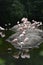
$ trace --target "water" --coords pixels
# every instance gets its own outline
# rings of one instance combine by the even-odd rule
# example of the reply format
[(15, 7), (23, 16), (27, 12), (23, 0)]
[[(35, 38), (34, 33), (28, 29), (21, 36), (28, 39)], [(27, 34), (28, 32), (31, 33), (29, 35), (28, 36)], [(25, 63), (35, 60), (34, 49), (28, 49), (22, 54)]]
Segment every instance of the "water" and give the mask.
[[(19, 64), (24, 65), (43, 65), (43, 43), (38, 47), (40, 48), (36, 48), (32, 49), (29, 51), (30, 57), (29, 59), (25, 58), (27, 59), (23, 59), (20, 57), (19, 59), (15, 59), (13, 56), (14, 54), (19, 52), (20, 51), (16, 49), (13, 47), (14, 46), (9, 43), (5, 41), (11, 34), (10, 35), (10, 31), (7, 31), (5, 32), (6, 36), (5, 38), (0, 38), (0, 65), (18, 65), (16, 64), (21, 65)], [(8, 50), (8, 48), (11, 48), (11, 50)], [(8, 33), (9, 33), (9, 34), (8, 35)]]

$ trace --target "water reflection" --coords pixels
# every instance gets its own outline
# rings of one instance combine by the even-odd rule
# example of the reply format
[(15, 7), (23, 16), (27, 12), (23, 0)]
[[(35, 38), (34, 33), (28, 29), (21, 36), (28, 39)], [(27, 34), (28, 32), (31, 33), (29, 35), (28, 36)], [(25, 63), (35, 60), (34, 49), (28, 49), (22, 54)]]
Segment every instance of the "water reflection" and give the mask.
[(12, 55), (12, 56), (17, 59), (19, 59), (19, 56), (21, 52), (20, 51), (15, 53)]
[[(43, 50), (43, 44), (41, 44), (41, 46), (39, 47), (39, 49), (35, 49), (35, 50), (34, 49), (29, 51), (29, 49), (26, 50), (25, 48), (23, 51), (21, 50), (14, 49), (14, 47), (12, 48), (12, 45), (11, 46), (9, 45), (10, 43), (7, 42), (6, 43), (3, 41), (3, 45), (2, 48), (0, 48), (1, 51), (2, 51), (2, 53), (0, 52), (0, 57), (2, 59), (2, 61), (4, 61), (4, 62), (1, 62), (1, 60), (0, 60), (0, 65), (32, 65), (33, 64), (33, 65), (40, 65), (40, 64), (43, 65), (43, 56), (41, 57), (41, 56), (39, 56), (40, 49)], [(23, 56), (21, 57), (22, 53), (24, 56), (26, 56), (24, 59)], [(30, 58), (27, 58), (27, 56), (26, 55), (29, 55)], [(3, 49), (5, 50), (5, 49), (8, 49), (6, 51), (3, 51)], [(12, 53), (8, 53), (8, 51)], [(7, 47), (7, 46), (9, 46)], [(7, 53), (6, 52), (7, 51)], [(31, 53), (29, 54), (29, 53)], [(1, 43), (2, 43), (2, 42)], [(4, 45), (5, 45), (5, 46)], [(1, 46), (0, 47), (1, 47)], [(4, 48), (3, 48), (4, 47)], [(8, 50), (8, 51), (7, 51)], [(10, 50), (10, 51), (9, 50)]]
[(40, 51), (39, 54), (41, 56), (43, 56), (43, 51)]
[(30, 58), (30, 57), (29, 53), (25, 53), (27, 52), (23, 53), (22, 51), (21, 55), (21, 59), (22, 58), (26, 59), (24, 58)]
[(14, 54), (12, 56), (17, 59), (22, 58), (24, 59), (27, 58), (29, 59), (30, 57), (29, 51), (28, 50), (24, 51), (26, 50), (21, 50), (14, 52)]
[[(10, 43), (4, 41), (3, 39), (0, 39), (1, 42), (0, 43), (1, 45), (0, 45), (0, 50), (2, 51), (0, 52), (0, 65), (17, 65), (18, 64), (18, 65), (43, 65), (43, 56), (42, 55), (43, 55), (43, 51), (40, 51), (40, 49), (43, 50), (43, 44), (41, 44), (41, 48), (39, 47), (39, 49), (36, 49), (36, 50), (33, 49), (31, 52), (30, 51), (29, 49), (23, 49), (23, 51), (22, 50), (18, 50), (14, 48), (12, 45), (10, 45)], [(12, 33), (10, 33), (8, 34), (8, 31), (7, 32), (7, 36)], [(11, 53), (8, 53), (8, 52), (11, 52)], [(9, 50), (7, 51), (7, 50)], [(21, 57), (21, 56), (23, 56)], [(23, 59), (23, 58), (25, 58)], [(13, 48), (12, 47), (13, 47)], [(42, 48), (42, 49), (41, 48)], [(6, 52), (7, 52), (7, 53)], [(29, 54), (30, 53), (30, 54)], [(42, 55), (41, 54), (42, 54)], [(40, 55), (40, 56), (39, 55)], [(26, 56), (26, 57), (25, 57)], [(42, 56), (42, 57), (41, 56)], [(29, 59), (28, 59), (29, 58)]]

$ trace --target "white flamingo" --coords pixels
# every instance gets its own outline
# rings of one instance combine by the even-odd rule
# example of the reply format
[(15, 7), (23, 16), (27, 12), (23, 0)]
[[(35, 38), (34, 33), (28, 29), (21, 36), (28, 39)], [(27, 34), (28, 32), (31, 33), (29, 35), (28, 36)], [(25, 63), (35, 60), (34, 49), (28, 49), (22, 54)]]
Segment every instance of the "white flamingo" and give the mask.
[(34, 18), (32, 21), (33, 22), (35, 22)]
[(19, 55), (13, 55), (14, 58), (18, 59), (19, 57)]
[(29, 54), (25, 54), (26, 59), (27, 58), (30, 58), (30, 55)]
[(42, 25), (42, 22), (40, 22), (40, 25)]
[(1, 34), (3, 33), (1, 31), (0, 34), (2, 38), (5, 37), (5, 34)]
[(21, 27), (17, 29), (20, 30), (22, 31), (24, 29)]
[(2, 32), (0, 32), (0, 35), (2, 35)]
[(2, 39), (4, 36), (5, 38), (5, 34), (1, 34)]
[(42, 22), (38, 22), (40, 23), (36, 26), (40, 27), (38, 26), (42, 25)]
[(7, 24), (4, 25), (7, 26)]
[(24, 40), (24, 42), (28, 41), (29, 39), (27, 36)]
[(22, 52), (21, 57), (21, 58), (25, 59), (26, 58), (24, 54)]
[(5, 30), (5, 29), (0, 26), (0, 30)]
[(18, 41), (17, 37), (16, 39), (13, 39), (12, 42), (17, 42)]
[(19, 24), (19, 21), (16, 23)]
[(19, 37), (23, 37), (25, 35), (23, 33), (19, 35)]
[(27, 32), (23, 31), (22, 34), (25, 34)]
[(8, 23), (9, 27), (11, 24), (12, 23)]
[(25, 17), (24, 17), (20, 20), (23, 21), (25, 20)]

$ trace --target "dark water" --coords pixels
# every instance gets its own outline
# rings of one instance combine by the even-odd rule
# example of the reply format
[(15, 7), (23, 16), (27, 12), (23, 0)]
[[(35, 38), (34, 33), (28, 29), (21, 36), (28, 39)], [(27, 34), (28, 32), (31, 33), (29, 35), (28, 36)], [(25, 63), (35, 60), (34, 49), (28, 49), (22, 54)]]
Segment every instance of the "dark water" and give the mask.
[[(35, 49), (31, 49), (29, 53), (30, 53), (30, 59), (23, 59), (20, 57), (19, 59), (15, 59), (12, 55), (17, 52), (19, 52), (19, 50), (15, 49), (11, 44), (5, 41), (7, 37), (8, 38), (12, 33), (11, 31), (5, 31), (6, 37), (5, 38), (1, 38), (0, 36), (0, 65), (43, 65), (43, 43), (38, 47), (40, 48)], [(10, 51), (8, 51), (8, 47), (9, 48), (13, 49)], [(11, 32), (11, 33), (10, 34), (10, 32)], [(13, 33), (14, 33), (14, 32), (13, 31)]]

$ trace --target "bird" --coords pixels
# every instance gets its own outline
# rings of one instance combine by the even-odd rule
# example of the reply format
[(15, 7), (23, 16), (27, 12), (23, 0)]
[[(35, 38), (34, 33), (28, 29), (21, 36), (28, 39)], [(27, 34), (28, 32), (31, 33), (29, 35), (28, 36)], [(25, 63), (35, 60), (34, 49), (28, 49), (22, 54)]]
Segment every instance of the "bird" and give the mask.
[(1, 31), (0, 34), (2, 38), (5, 37), (5, 33), (4, 35)]
[(25, 35), (23, 33), (19, 35), (19, 37), (23, 37)]
[(26, 58), (24, 54), (22, 52), (21, 57), (21, 58), (25, 59)]
[(42, 22), (39, 22), (38, 26), (37, 24), (38, 27), (42, 25)]
[(23, 21), (25, 20), (25, 17), (24, 17), (20, 20)]
[(13, 50), (10, 48), (8, 48), (8, 50)]
[(0, 32), (0, 35), (2, 35), (2, 32)]
[(23, 28), (23, 29), (27, 29), (29, 27), (25, 24)]
[(1, 34), (1, 37), (4, 38), (5, 36), (5, 34)]
[(32, 29), (35, 29), (35, 26), (32, 26)]
[(20, 30), (22, 31), (24, 29), (21, 27), (17, 29)]
[(16, 38), (11, 41), (13, 42), (17, 42), (19, 40)]
[(24, 42), (20, 42), (21, 45), (25, 43)]
[(27, 58), (30, 58), (30, 55), (29, 54), (25, 54), (26, 59)]
[(21, 46), (21, 49), (23, 44), (24, 46), (24, 42), (21, 42), (17, 44)]
[(17, 21), (17, 24), (19, 24), (19, 21)]
[(0, 26), (0, 30), (6, 30), (4, 28)]
[(40, 25), (42, 25), (42, 22), (40, 22)]
[(22, 25), (18, 24), (19, 27)]
[(7, 26), (7, 24), (4, 25)]
[(25, 34), (27, 32), (23, 31), (22, 34)]
[(11, 24), (12, 23), (8, 23), (9, 27)]
[(29, 39), (27, 36), (24, 40), (24, 42), (28, 41)]
[(35, 22), (34, 18), (32, 21), (33, 22)]
[(14, 58), (17, 59), (19, 58), (19, 55), (13, 55)]

